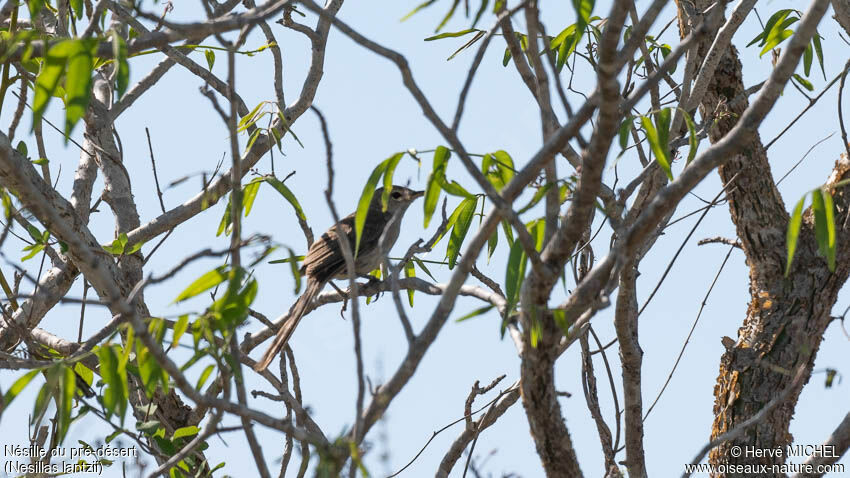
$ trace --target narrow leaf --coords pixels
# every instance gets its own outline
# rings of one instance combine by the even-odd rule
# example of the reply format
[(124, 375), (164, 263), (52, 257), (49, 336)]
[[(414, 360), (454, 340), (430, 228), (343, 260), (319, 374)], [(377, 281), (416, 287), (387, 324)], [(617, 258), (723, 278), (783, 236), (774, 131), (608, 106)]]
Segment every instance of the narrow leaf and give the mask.
[(197, 279), (178, 295), (174, 302), (174, 304), (198, 295), (207, 290), (210, 289), (223, 282), (228, 279), (228, 270), (227, 266), (221, 266), (204, 274)]
[(786, 235), (786, 240), (787, 258), (785, 276), (787, 277), (790, 272), (791, 265), (796, 248), (802, 220), (802, 212), (805, 199), (805, 194), (797, 203), (790, 218)]
[(389, 160), (384, 160), (377, 166), (373, 170), (364, 187), (359, 200), (355, 215), (355, 242), (354, 255), (357, 256), (363, 228), (366, 220), (370, 204), (380, 178), (385, 171)]
[(458, 211), (455, 223), (454, 223), (447, 248), (447, 257), (449, 265), (449, 269), (452, 269), (456, 263), (463, 242), (466, 236), (474, 214), (478, 199), (476, 197), (464, 199), (458, 207)]

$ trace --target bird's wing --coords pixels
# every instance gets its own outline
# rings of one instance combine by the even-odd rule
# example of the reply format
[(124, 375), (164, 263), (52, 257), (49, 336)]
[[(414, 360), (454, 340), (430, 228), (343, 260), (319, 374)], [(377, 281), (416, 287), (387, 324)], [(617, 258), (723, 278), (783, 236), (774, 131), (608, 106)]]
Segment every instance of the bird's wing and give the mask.
[[(329, 280), (329, 279), (345, 270), (345, 263), (338, 241), (330, 237), (329, 231), (323, 234), (319, 240), (314, 241), (303, 261), (305, 268), (304, 272), (309, 276), (321, 281)], [(370, 209), (361, 236), (359, 255), (366, 251), (372, 250), (377, 244), (383, 231), (385, 221), (373, 216), (386, 214), (378, 210)], [(347, 236), (353, 250), (355, 243), (355, 233), (354, 226), (356, 214), (352, 213), (341, 220), (339, 229)]]

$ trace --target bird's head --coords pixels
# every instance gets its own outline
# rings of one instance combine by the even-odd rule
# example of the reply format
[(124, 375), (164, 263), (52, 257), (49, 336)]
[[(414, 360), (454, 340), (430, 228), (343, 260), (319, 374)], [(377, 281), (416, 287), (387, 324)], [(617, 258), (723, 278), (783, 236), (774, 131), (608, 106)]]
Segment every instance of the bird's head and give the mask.
[[(389, 193), (387, 201), (387, 211), (392, 212), (401, 209), (405, 209), (416, 199), (424, 195), (424, 191), (415, 191), (406, 187), (400, 186), (393, 186)], [(382, 210), (382, 199), (385, 189), (380, 188), (375, 191), (372, 201), (372, 207), (376, 207)]]

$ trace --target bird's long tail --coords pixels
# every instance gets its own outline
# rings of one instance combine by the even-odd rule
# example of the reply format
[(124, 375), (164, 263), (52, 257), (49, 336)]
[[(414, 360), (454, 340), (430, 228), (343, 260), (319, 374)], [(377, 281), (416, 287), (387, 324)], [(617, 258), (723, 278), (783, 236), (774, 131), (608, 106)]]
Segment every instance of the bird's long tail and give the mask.
[(322, 282), (316, 280), (310, 279), (304, 292), (295, 303), (290, 310), (289, 317), (282, 325), (272, 343), (257, 363), (253, 367), (255, 371), (261, 372), (267, 368), (274, 358), (278, 355), (280, 351), (287, 343), (311, 302), (324, 286)]

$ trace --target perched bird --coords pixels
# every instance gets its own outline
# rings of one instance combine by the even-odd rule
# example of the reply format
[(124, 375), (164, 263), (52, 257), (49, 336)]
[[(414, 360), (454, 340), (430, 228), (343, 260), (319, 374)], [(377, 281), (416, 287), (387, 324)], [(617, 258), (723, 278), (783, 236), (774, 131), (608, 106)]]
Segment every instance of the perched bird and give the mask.
[[(253, 368), (259, 372), (265, 370), (274, 358), (287, 343), (310, 303), (331, 279), (346, 279), (347, 275), (345, 260), (337, 238), (338, 231), (345, 233), (353, 253), (355, 242), (355, 213), (351, 213), (331, 228), (312, 244), (304, 259), (301, 272), (307, 279), (306, 289), (291, 308), (287, 320), (282, 325), (272, 343)], [(359, 250), (355, 259), (355, 275), (362, 276), (379, 267), (382, 258), (380, 247), (385, 254), (392, 248), (399, 235), (402, 217), (410, 205), (415, 199), (424, 195), (424, 191), (416, 191), (400, 186), (392, 186), (386, 211), (383, 211), (382, 202), (383, 188), (376, 190), (372, 198), (361, 235)]]

